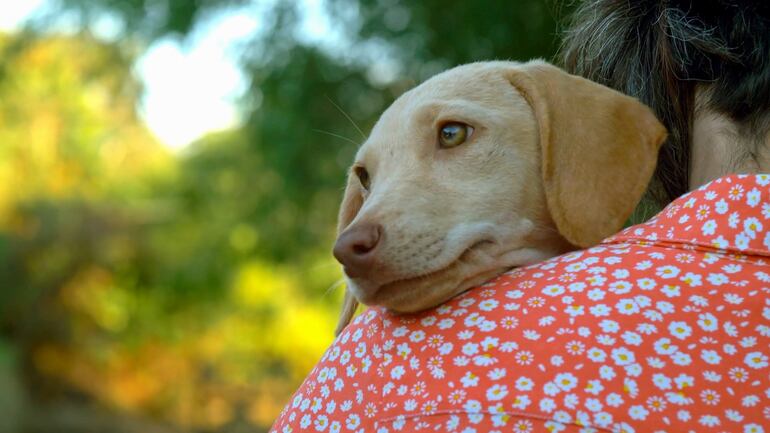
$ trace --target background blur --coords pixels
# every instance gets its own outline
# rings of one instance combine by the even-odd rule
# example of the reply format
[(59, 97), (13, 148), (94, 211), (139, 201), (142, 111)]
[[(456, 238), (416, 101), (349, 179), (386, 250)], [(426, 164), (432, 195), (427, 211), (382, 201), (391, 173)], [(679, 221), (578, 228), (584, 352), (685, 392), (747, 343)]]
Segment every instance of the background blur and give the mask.
[(395, 97), (425, 78), (452, 65), (482, 59), (551, 58), (558, 45), (557, 23), (569, 7), (544, 0), (450, 2), (390, 0), (5, 0), (0, 3), (0, 432), (264, 432), (330, 341), (341, 294), (340, 272), (330, 253), (345, 170), (376, 117)]

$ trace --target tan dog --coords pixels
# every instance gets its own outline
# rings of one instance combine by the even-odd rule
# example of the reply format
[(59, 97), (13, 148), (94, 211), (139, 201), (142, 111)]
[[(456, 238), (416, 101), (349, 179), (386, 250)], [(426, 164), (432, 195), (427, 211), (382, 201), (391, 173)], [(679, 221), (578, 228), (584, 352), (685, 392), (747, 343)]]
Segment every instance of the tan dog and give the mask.
[(575, 248), (591, 246), (620, 229), (643, 194), (654, 169), (659, 147), (667, 133), (649, 109), (634, 99), (539, 61), (526, 63), (487, 62), (464, 65), (439, 74), (399, 97), (383, 114), (356, 155), (340, 210), (335, 256), (344, 266), (348, 287), (337, 333), (350, 321), (359, 303), (384, 306), (395, 312), (414, 312), (435, 306), (511, 268), (537, 262)]

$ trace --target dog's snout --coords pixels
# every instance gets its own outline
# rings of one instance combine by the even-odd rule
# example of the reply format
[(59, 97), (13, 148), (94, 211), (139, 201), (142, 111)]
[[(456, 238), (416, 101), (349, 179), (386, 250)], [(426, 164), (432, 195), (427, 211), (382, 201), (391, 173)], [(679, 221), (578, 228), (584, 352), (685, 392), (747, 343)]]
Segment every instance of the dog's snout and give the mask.
[(352, 278), (365, 276), (370, 271), (374, 264), (377, 248), (381, 241), (383, 229), (381, 225), (377, 224), (361, 224), (349, 228), (340, 235), (337, 240), (333, 249), (333, 253), (336, 259), (344, 266), (346, 274)]

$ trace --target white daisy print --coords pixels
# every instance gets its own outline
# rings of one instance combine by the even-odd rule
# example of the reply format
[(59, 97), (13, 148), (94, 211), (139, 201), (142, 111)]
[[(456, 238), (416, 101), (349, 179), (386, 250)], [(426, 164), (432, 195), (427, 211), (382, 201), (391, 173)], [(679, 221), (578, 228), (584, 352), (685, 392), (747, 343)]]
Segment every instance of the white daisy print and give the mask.
[(495, 384), (487, 390), (486, 394), (486, 398), (491, 401), (497, 401), (503, 399), (508, 393), (507, 386), (505, 385)]
[(692, 329), (686, 322), (678, 321), (674, 321), (669, 324), (668, 329), (670, 333), (673, 337), (678, 339), (683, 340), (692, 335)]
[(764, 368), (768, 366), (768, 356), (761, 352), (751, 352), (746, 355), (744, 359), (744, 364), (753, 369), (760, 369)]

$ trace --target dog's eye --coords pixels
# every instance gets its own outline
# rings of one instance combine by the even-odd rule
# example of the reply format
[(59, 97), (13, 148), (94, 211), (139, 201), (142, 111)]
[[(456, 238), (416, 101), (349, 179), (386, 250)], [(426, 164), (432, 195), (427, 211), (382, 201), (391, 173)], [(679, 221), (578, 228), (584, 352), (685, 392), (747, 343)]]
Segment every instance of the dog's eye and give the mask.
[(358, 166), (354, 168), (354, 172), (358, 178), (363, 188), (368, 191), (370, 187), (370, 177), (368, 171), (364, 167)]
[(457, 122), (450, 122), (442, 126), (439, 132), (439, 137), (440, 147), (447, 148), (455, 147), (465, 142), (469, 138), (473, 131), (473, 128), (465, 124)]

